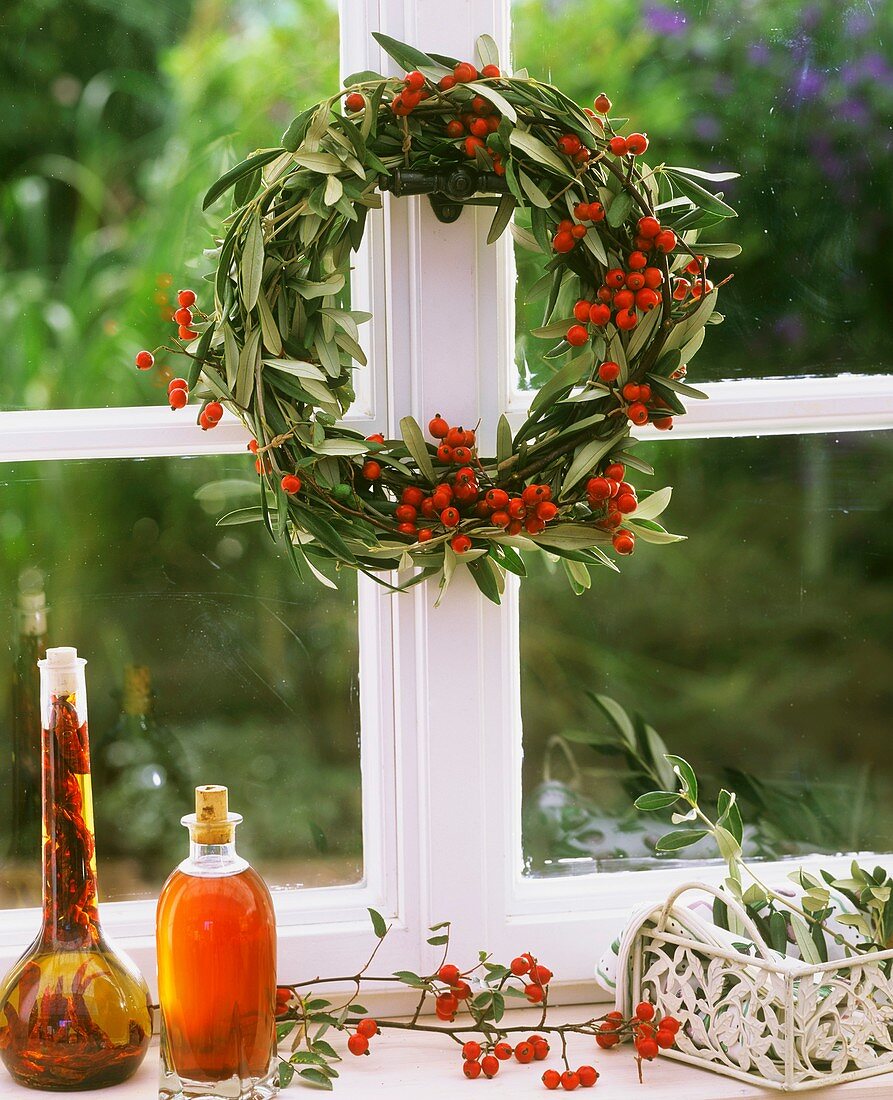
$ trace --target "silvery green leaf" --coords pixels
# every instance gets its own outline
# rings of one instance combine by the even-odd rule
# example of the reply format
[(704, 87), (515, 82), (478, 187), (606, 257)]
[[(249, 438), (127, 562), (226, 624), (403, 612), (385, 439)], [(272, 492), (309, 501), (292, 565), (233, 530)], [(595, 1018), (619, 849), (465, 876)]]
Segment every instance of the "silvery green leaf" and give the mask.
[(607, 210), (606, 218), (607, 224), (613, 228), (617, 228), (626, 221), (632, 209), (633, 203), (632, 197), (627, 191), (623, 191), (616, 195)]
[(262, 336), (264, 347), (275, 356), (280, 354), (282, 350), (282, 339), (263, 290), (261, 286), (257, 298), (257, 307), (260, 319)]
[(300, 378), (313, 379), (324, 382), (326, 377), (319, 367), (312, 363), (296, 360), (273, 358), (265, 358), (263, 361), (264, 365), (293, 375)]
[(540, 208), (546, 209), (550, 209), (552, 205), (552, 201), (538, 186), (523, 169), (519, 169), (518, 174), (519, 181), (523, 190), (533, 205)]
[(477, 39), (475, 45), (475, 57), (478, 69), (481, 69), (489, 65), (499, 66), (499, 57), (498, 48), (494, 39), (488, 34), (482, 34)]
[(306, 151), (302, 149), (293, 154), (294, 161), (301, 166), (318, 173), (327, 175), (341, 171), (344, 166), (341, 160), (331, 153)]
[(641, 501), (635, 511), (630, 518), (640, 519), (656, 519), (669, 505), (672, 495), (672, 487), (668, 486), (652, 493)]
[(511, 131), (510, 138), (511, 145), (538, 162), (565, 177), (573, 177), (569, 169), (557, 151), (547, 145), (528, 131), (516, 128)]
[(262, 279), (264, 262), (264, 250), (263, 235), (259, 213), (255, 212), (250, 219), (243, 246), (240, 267), (240, 278), (244, 310), (250, 312), (256, 303)]
[(587, 473), (593, 469), (598, 461), (616, 447), (620, 440), (626, 436), (628, 430), (624, 429), (606, 440), (592, 440), (578, 449), (561, 486), (561, 495), (567, 494)]
[(645, 542), (658, 545), (669, 544), (687, 540), (687, 536), (670, 533), (654, 521), (639, 521), (633, 516), (628, 516), (624, 522), (634, 530), (635, 534)]
[(328, 175), (324, 193), (324, 200), (327, 205), (332, 206), (340, 199), (343, 193), (343, 185), (339, 177), (335, 175)]
[(510, 222), (516, 206), (516, 201), (510, 193), (502, 196), (494, 215), (487, 237), (487, 244), (493, 244), (500, 237)]
[(338, 294), (344, 288), (345, 278), (343, 274), (337, 273), (322, 281), (315, 281), (299, 279), (295, 280), (295, 285), (304, 299), (313, 299)]
[(361, 365), (365, 366), (367, 363), (367, 358), (362, 348), (357, 341), (345, 332), (336, 332), (334, 337), (335, 343)]
[(365, 441), (337, 438), (328, 438), (314, 448), (317, 453), (332, 456), (351, 457), (369, 453), (369, 447)]
[(409, 415), (400, 420), (401, 435), (408, 450), (416, 462), (421, 472), (432, 485), (437, 481), (432, 461), (420, 427), (414, 418)]
[(543, 250), (530, 231), (512, 222), (510, 226), (510, 231), (514, 240), (522, 247), (533, 252), (542, 254)]
[(252, 328), (240, 352), (234, 394), (236, 402), (243, 407), (247, 404), (255, 382), (255, 371), (260, 355), (260, 344), (261, 332), (259, 328)]

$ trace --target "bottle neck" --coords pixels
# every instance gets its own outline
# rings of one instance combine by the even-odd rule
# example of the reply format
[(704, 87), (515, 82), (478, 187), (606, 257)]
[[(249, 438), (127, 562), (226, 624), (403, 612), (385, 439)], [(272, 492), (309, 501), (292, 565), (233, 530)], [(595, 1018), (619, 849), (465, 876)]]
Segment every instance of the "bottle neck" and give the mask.
[(43, 844), (43, 937), (51, 942), (75, 945), (95, 942), (99, 936), (99, 927), (92, 791), (88, 736), (83, 691), (50, 693), (44, 712), (42, 739)]
[(199, 838), (199, 831), (193, 823), (187, 823), (190, 834), (190, 853), (188, 858), (181, 862), (178, 869), (183, 873), (197, 877), (222, 877), (237, 874), (248, 868), (249, 864), (236, 853), (234, 826), (230, 829), (228, 839), (215, 843), (211, 843)]

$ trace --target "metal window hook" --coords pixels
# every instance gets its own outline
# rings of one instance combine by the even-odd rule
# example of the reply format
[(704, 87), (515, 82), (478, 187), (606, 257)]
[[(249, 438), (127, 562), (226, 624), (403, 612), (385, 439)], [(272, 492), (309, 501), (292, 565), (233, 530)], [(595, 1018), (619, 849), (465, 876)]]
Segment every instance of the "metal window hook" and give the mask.
[(469, 166), (460, 166), (440, 172), (424, 172), (408, 169), (396, 169), (392, 174), (379, 177), (379, 190), (388, 191), (398, 197), (419, 194), (427, 194), (435, 215), (442, 223), (451, 223), (457, 220), (462, 212), (463, 206), (479, 193), (504, 194), (508, 189), (504, 179), (493, 172), (482, 172)]

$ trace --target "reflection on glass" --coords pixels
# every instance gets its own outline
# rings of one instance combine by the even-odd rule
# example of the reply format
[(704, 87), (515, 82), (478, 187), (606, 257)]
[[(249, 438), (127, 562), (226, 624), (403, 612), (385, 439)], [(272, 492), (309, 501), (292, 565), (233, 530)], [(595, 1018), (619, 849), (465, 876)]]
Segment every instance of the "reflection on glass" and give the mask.
[[(153, 6), (150, 19), (141, 3), (71, 5), (63, 0), (45, 0), (39, 4), (4, 4), (0, 57), (0, 101), (16, 104), (0, 132), (0, 323), (10, 334), (0, 375), (0, 409), (141, 404), (147, 400), (150, 381), (130, 368), (135, 348), (158, 346), (171, 331), (167, 323), (178, 284), (198, 286), (209, 265), (201, 251), (210, 245), (209, 224), (200, 212), (200, 196), (223, 170), (255, 148), (275, 145), (295, 113), (338, 88), (339, 32), (335, 0), (207, 0)], [(157, 399), (162, 402), (165, 384), (159, 377)]]
[(14, 831), (16, 786), (10, 782), (15, 732), (12, 670), (22, 643), (13, 615), (22, 575), (38, 569), (45, 582), (49, 645), (65, 639), (88, 657), (94, 686), (91, 708), (97, 841), (104, 901), (154, 896), (180, 853), (179, 829), (170, 827), (189, 809), (194, 785), (211, 780), (228, 786), (251, 813), (251, 827), (242, 840), (247, 856), (273, 886), (348, 883), (362, 878), (360, 780), (358, 738), (356, 583), (352, 574), (337, 577), (338, 591), (300, 582), (260, 524), (215, 528), (221, 500), (199, 487), (226, 478), (229, 492), (257, 493), (251, 458), (122, 460), (0, 466), (0, 590), (6, 610), (0, 657), (9, 672), (0, 679), (0, 852), (0, 907), (36, 905), (40, 897), (39, 840), (30, 848)]
[[(622, 576), (599, 571), (587, 596), (576, 599), (562, 574), (534, 561), (534, 578), (521, 589), (522, 703), (524, 726), (524, 847), (527, 872), (534, 875), (656, 866), (653, 844), (667, 823), (630, 808), (636, 795), (663, 785), (649, 773), (660, 760), (660, 745), (648, 743), (643, 726), (634, 752), (587, 694), (592, 692), (613, 698), (656, 730), (671, 751), (690, 759), (714, 794), (724, 784), (739, 793), (748, 830), (744, 846), (750, 855), (770, 857), (820, 851), (893, 850), (893, 760), (888, 752), (893, 625), (893, 432), (840, 435), (668, 442), (640, 448), (678, 490), (669, 512), (671, 529), (688, 534), (690, 540), (657, 553), (644, 546), (623, 564)], [(701, 847), (685, 851), (689, 859), (712, 853)]]
[[(709, 171), (736, 169), (743, 177), (722, 186), (740, 216), (725, 229), (745, 250), (734, 263), (735, 278), (722, 302), (728, 321), (714, 331), (693, 368), (693, 379), (890, 372), (892, 366), (886, 334), (887, 244), (893, 232), (891, 132), (888, 121), (893, 114), (893, 13), (889, 5), (840, 5), (827, 0), (733, 0), (708, 6), (691, 0), (648, 0), (596, 5), (590, 0), (513, 0), (513, 63), (551, 80), (584, 105), (599, 91), (609, 92), (619, 116), (633, 118), (636, 129), (651, 132), (653, 154), (673, 164), (695, 164)], [(549, 343), (529, 337), (529, 328), (541, 324), (542, 303), (525, 304), (525, 291), (540, 274), (537, 256), (517, 249), (520, 284), (517, 296), (517, 353), (522, 387), (538, 386), (549, 374), (542, 356)]]

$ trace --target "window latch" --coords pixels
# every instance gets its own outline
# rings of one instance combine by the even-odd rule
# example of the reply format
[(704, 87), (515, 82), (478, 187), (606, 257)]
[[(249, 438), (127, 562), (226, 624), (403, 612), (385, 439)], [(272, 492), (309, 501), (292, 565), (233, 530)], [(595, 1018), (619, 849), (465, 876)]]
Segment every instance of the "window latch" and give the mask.
[(464, 206), (479, 194), (505, 194), (509, 190), (504, 178), (493, 172), (483, 172), (469, 166), (462, 166), (441, 172), (424, 172), (406, 169), (395, 169), (390, 175), (380, 176), (379, 188), (398, 197), (409, 195), (427, 194), (435, 215), (441, 222), (450, 223), (458, 219)]

